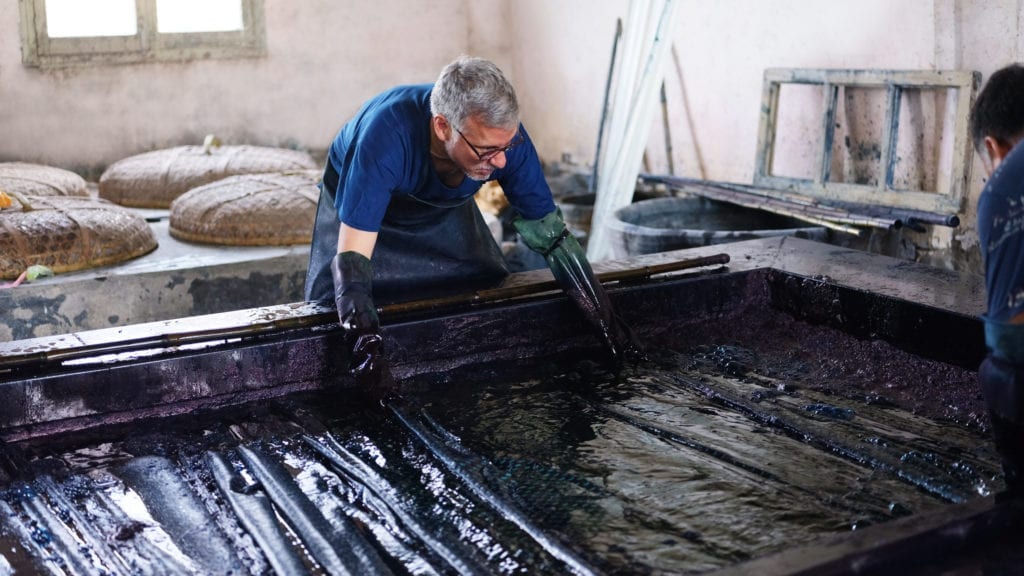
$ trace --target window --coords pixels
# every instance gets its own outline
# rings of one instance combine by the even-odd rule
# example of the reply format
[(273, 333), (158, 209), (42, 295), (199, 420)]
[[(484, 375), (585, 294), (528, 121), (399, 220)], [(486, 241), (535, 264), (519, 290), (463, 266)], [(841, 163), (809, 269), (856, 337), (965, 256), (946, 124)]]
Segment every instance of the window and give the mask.
[(21, 0), (23, 61), (26, 65), (48, 67), (102, 63), (117, 63), (262, 56), (266, 51), (263, 18), (263, 0)]

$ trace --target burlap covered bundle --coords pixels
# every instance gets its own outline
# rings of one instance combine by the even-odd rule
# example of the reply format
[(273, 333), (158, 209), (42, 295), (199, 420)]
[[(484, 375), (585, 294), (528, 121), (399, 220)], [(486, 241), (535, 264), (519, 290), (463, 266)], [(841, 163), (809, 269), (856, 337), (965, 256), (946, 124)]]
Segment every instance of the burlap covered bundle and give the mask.
[(314, 169), (318, 166), (307, 152), (286, 149), (240, 145), (210, 148), (201, 146), (184, 146), (145, 153), (123, 159), (111, 164), (102, 174), (99, 184), (99, 196), (122, 205), (147, 208), (168, 208), (174, 199), (191, 189), (232, 175)]
[(474, 199), (478, 207), (482, 213), (488, 213), (497, 216), (509, 206), (509, 202), (506, 197), (503, 190), (497, 181), (492, 180), (484, 183), (476, 193)]
[(14, 279), (29, 266), (38, 264), (46, 266), (56, 273), (61, 273), (114, 264), (146, 254), (157, 247), (157, 242), (149, 225), (141, 215), (101, 199), (82, 197), (24, 196), (33, 210), (26, 210), (17, 199), (11, 208), (0, 210), (0, 279)]
[(284, 173), (240, 175), (229, 177), (188, 191), (172, 203), (170, 215), (170, 232), (173, 237), (188, 241), (213, 244), (245, 246), (303, 244), (311, 242), (319, 194), (317, 183), (321, 174), (316, 169)]
[(0, 164), (0, 191), (25, 195), (44, 196), (77, 196), (82, 197), (89, 196), (86, 181), (76, 173), (59, 168), (43, 165), (19, 162), (5, 162)]

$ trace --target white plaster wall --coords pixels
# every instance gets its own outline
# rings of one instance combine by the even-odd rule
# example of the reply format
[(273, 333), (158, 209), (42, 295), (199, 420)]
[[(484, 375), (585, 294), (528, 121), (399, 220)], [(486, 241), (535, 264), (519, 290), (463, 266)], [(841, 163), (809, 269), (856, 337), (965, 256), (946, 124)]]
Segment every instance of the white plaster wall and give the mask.
[(267, 58), (87, 67), (43, 71), (21, 66), (18, 1), (4, 0), (0, 7), (0, 160), (33, 161), (82, 170), (92, 169), (138, 152), (167, 146), (201, 142), (206, 133), (217, 133), (225, 142), (326, 148), (332, 136), (366, 97), (393, 84), (432, 81), (445, 62), (469, 49), (467, 3), (463, 0), (435, 0), (429, 3), (400, 0), (301, 0), (266, 0)]
[[(719, 0), (714, 2), (687, 1), (680, 4), (673, 41), (680, 60), (668, 62), (666, 84), (676, 173), (719, 181), (752, 182), (763, 69), (770, 67), (910, 69), (964, 69), (980, 71), (984, 78), (1006, 63), (1024, 60), (1024, 0), (877, 0)], [(567, 154), (580, 164), (592, 163), (616, 16), (625, 17), (630, 3), (619, 0), (516, 0), (508, 28), (516, 47), (513, 67), (524, 81), (520, 87), (525, 117), (543, 158), (553, 160)], [(929, 251), (943, 252), (929, 262), (979, 272), (974, 218), (984, 175), (976, 157), (959, 229), (934, 227), (929, 235), (912, 237), (926, 258)], [(647, 155), (652, 171), (667, 172), (660, 110), (653, 119)], [(801, 153), (782, 147), (777, 154)]]
[[(429, 3), (399, 0), (345, 2), (266, 0), (268, 56), (261, 59), (115, 66), (42, 71), (21, 67), (18, 35), (0, 33), (0, 159), (35, 160), (69, 167), (98, 165), (141, 150), (198, 140), (211, 131), (230, 140), (321, 148), (365, 97), (394, 83), (430, 81), (447, 60), (465, 51), (492, 58), (507, 71), (520, 92), (524, 118), (545, 160), (556, 160), (566, 153), (579, 163), (592, 162), (616, 17), (627, 15), (628, 3), (622, 0), (445, 0)], [(673, 40), (680, 62), (668, 61), (667, 95), (677, 168), (685, 174), (720, 180), (749, 181), (752, 175), (762, 71), (770, 66), (928, 68), (936, 65), (935, 6), (957, 4), (951, 0), (864, 0), (859, 2), (804, 0), (725, 0), (681, 3)], [(1016, 24), (1016, 0), (1002, 0), (982, 9), (963, 8), (972, 24), (981, 17), (1003, 27)], [(654, 169), (665, 169), (660, 119), (655, 117), (649, 154)], [(0, 30), (18, 30), (17, 2), (0, 2)], [(705, 168), (701, 173), (697, 148)]]
[[(957, 47), (954, 55), (946, 58), (961, 67), (981, 72), (984, 82), (993, 72), (1010, 63), (1024, 61), (1024, 0), (948, 0), (941, 3), (949, 23), (947, 34), (955, 38), (950, 42)], [(943, 230), (937, 234), (936, 243), (942, 245), (948, 241), (953, 253), (951, 258), (953, 267), (977, 271), (982, 271), (976, 226), (976, 206), (986, 175), (975, 153), (970, 190), (961, 219), (963, 224), (954, 231)]]
[[(431, 81), (445, 62), (463, 52), (492, 58), (507, 72), (519, 90), (523, 119), (547, 162), (568, 158), (581, 166), (592, 163), (616, 17), (625, 17), (630, 3), (624, 0), (379, 0), (375, 1), (265, 0), (268, 56), (262, 59), (116, 66), (42, 71), (21, 66), (17, 1), (0, 3), (0, 160), (37, 161), (85, 171), (140, 151), (198, 141), (208, 132), (219, 133), (226, 141), (295, 146), (319, 151), (366, 97), (392, 84)], [(986, 77), (1001, 65), (1024, 57), (1021, 0), (746, 0), (680, 1), (673, 41), (679, 60), (668, 60), (666, 85), (676, 173), (715, 180), (751, 182), (764, 67), (903, 68), (963, 68), (981, 71)], [(939, 230), (926, 240), (939, 249), (953, 247), (961, 261), (974, 258), (973, 210), (983, 178), (977, 163), (960, 230)], [(655, 112), (648, 152), (650, 170), (667, 171), (660, 116)]]
[[(679, 57), (678, 69), (672, 59), (668, 60), (666, 86), (677, 169), (688, 175), (701, 176), (692, 148), (695, 140), (705, 163), (704, 176), (709, 179), (748, 182), (752, 180), (763, 70), (770, 67), (897, 68), (933, 68), (935, 57), (934, 2), (930, 0), (863, 0), (858, 2), (810, 0), (721, 0), (714, 2), (682, 2), (676, 14), (676, 30), (672, 40)], [(519, 88), (542, 158), (557, 158), (564, 152), (589, 163), (593, 155), (616, 18), (626, 16), (629, 3), (618, 0), (517, 0), (509, 31), (514, 35), (516, 69), (527, 82)], [(654, 168), (665, 168), (660, 117), (656, 117), (648, 152)], [(690, 118), (685, 114), (684, 99), (689, 102)]]

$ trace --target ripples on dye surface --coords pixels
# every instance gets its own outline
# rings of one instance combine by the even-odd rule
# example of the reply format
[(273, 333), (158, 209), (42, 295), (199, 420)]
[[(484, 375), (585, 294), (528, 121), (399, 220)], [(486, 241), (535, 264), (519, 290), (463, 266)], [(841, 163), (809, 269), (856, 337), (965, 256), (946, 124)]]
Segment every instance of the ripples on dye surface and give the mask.
[[(997, 468), (986, 439), (965, 428), (916, 416), (885, 403), (844, 399), (809, 387), (810, 370), (798, 359), (760, 358), (758, 351), (734, 344), (651, 349), (648, 362), (615, 373), (587, 360), (533, 360), (515, 365), (478, 365), (409, 382), (404, 401), (392, 412), (327, 394), (295, 397), (187, 420), (178, 419), (76, 443), (25, 445), (26, 473), (43, 503), (57, 509), (56, 493), (73, 493), (72, 502), (103, 532), (94, 542), (115, 542), (127, 564), (157, 566), (164, 561), (187, 567), (191, 551), (173, 543), (157, 514), (126, 521), (110, 509), (111, 502), (151, 501), (166, 485), (123, 482), (123, 464), (148, 455), (163, 458), (205, 505), (228, 540), (227, 555), (246, 571), (260, 574), (268, 566), (213, 483), (205, 456), (210, 452), (223, 455), (237, 471), (246, 469), (236, 450), (239, 445), (254, 446), (278, 459), (331, 526), (351, 520), (393, 571), (419, 574), (462, 572), (563, 574), (574, 561), (602, 572), (695, 574), (805, 543), (814, 538), (844, 532), (985, 494), (997, 487)], [(7, 491), (6, 558), (14, 564), (60, 552), (30, 524), (25, 491)], [(110, 570), (102, 550), (93, 550), (94, 562)], [(58, 514), (63, 523), (74, 524), (76, 518)]]
[[(704, 347), (691, 354), (663, 350), (652, 352), (650, 362), (618, 373), (572, 370), (553, 376), (510, 383), (496, 379), (472, 391), (457, 385), (432, 397), (427, 407), (475, 452), (502, 467), (512, 467), (512, 493), (554, 529), (563, 532), (607, 568), (648, 569), (667, 572), (708, 570), (802, 543), (813, 537), (846, 531), (987, 493), (995, 467), (980, 437), (956, 426), (938, 423), (891, 408), (846, 401), (801, 388), (794, 378), (784, 382), (752, 373), (736, 376), (723, 364), (706, 361), (713, 355)], [(586, 506), (568, 511), (547, 493), (591, 485)]]

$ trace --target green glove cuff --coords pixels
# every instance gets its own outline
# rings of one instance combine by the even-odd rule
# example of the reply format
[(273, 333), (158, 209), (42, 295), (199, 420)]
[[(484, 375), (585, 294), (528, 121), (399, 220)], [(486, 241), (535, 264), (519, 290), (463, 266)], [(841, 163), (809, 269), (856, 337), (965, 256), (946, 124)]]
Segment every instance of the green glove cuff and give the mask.
[(527, 220), (518, 215), (511, 223), (529, 248), (546, 256), (567, 237), (571, 236), (566, 227), (560, 211), (557, 209), (537, 220)]

